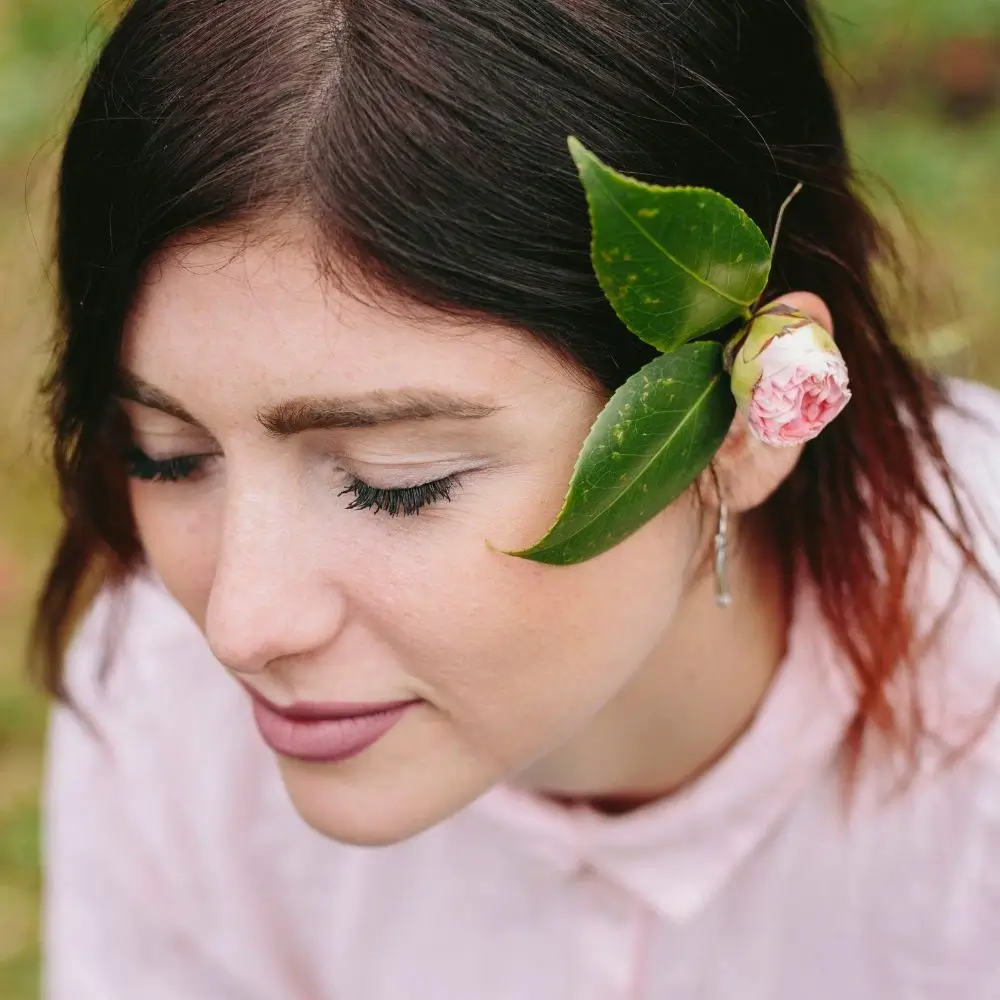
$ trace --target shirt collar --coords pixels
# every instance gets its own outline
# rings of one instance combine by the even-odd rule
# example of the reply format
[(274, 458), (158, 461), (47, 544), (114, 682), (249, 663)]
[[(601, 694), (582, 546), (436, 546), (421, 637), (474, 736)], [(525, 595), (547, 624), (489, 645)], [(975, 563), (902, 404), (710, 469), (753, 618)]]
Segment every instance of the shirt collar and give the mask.
[(689, 921), (722, 890), (736, 870), (793, 805), (801, 791), (835, 758), (856, 705), (848, 679), (811, 594), (803, 593), (798, 598), (786, 656), (752, 724), (727, 754), (710, 770), (680, 793), (623, 816), (609, 817), (584, 807), (564, 807), (509, 785), (497, 786), (473, 806), (517, 833), (519, 843), (568, 875), (590, 867), (618, 884), (673, 922)]

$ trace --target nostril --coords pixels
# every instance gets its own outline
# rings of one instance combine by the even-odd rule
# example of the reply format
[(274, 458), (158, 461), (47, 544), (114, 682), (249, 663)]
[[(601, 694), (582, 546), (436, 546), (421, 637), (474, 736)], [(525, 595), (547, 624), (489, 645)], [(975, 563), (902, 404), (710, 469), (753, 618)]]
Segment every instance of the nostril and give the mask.
[(217, 660), (228, 670), (234, 673), (245, 675), (255, 675), (263, 672), (270, 660), (260, 643), (254, 643), (251, 636), (245, 635), (241, 639), (227, 635), (220, 637), (218, 633), (209, 626), (206, 630), (206, 637), (210, 649)]
[(346, 615), (346, 602), (339, 588), (332, 587), (328, 581), (311, 580), (301, 574), (292, 581), (272, 576), (266, 585), (234, 586), (234, 581), (218, 579), (209, 598), (205, 621), (205, 637), (215, 657), (231, 671), (244, 675), (260, 674), (274, 661), (308, 656), (326, 648), (334, 642), (344, 626)]
[(205, 619), (205, 636), (212, 653), (227, 669), (244, 674), (255, 674), (262, 671), (283, 646), (285, 641), (277, 618), (268, 612), (267, 606), (254, 601), (249, 593), (216, 587), (210, 596)]

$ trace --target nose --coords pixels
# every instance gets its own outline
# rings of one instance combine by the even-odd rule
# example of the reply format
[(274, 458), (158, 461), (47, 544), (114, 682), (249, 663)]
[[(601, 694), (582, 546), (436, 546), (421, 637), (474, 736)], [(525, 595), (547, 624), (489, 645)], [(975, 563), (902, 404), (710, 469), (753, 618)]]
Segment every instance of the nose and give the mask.
[(250, 495), (236, 498), (227, 503), (205, 621), (205, 635), (216, 658), (230, 669), (245, 674), (259, 673), (274, 661), (313, 653), (331, 644), (345, 624), (347, 599), (342, 585), (316, 555), (317, 547), (279, 498)]

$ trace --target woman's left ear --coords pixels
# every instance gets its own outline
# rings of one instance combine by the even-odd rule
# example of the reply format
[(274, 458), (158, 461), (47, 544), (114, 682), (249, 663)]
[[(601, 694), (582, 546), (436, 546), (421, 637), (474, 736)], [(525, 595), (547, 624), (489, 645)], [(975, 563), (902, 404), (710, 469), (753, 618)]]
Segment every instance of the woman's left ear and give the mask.
[[(779, 447), (764, 444), (751, 433), (745, 413), (738, 412), (727, 436), (714, 460), (720, 488), (731, 511), (735, 513), (748, 511), (763, 504), (793, 471), (802, 454), (803, 445)], [(833, 334), (832, 316), (826, 303), (817, 295), (807, 292), (792, 292), (773, 300), (803, 312)], [(710, 469), (705, 471), (700, 493), (711, 504), (717, 503), (717, 496)]]

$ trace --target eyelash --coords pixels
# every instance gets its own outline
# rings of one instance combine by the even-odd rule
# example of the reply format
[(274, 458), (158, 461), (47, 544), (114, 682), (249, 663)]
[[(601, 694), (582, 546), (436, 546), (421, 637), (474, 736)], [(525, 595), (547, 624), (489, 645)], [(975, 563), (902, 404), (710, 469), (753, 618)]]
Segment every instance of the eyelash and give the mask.
[[(439, 501), (450, 501), (457, 479), (454, 475), (438, 480), (406, 488), (390, 489), (374, 487), (356, 478), (344, 489), (339, 492), (339, 496), (353, 494), (355, 498), (346, 509), (363, 510), (371, 509), (374, 514), (385, 512), (390, 516), (419, 514), (424, 507)], [(207, 455), (189, 455), (160, 460), (153, 459), (136, 447), (131, 447), (125, 457), (127, 474), (131, 477), (146, 482), (176, 482), (189, 478), (200, 470)]]
[(162, 460), (156, 460), (151, 458), (138, 448), (133, 446), (128, 451), (125, 456), (127, 474), (131, 477), (145, 482), (177, 482), (190, 477), (201, 469), (205, 455), (184, 455)]
[(422, 509), (432, 503), (443, 500), (450, 501), (452, 491), (456, 483), (456, 478), (452, 476), (443, 479), (402, 489), (384, 489), (371, 486), (356, 478), (345, 489), (340, 491), (339, 496), (354, 494), (355, 498), (346, 508), (359, 510), (371, 509), (374, 514), (384, 511), (390, 516), (419, 514)]

